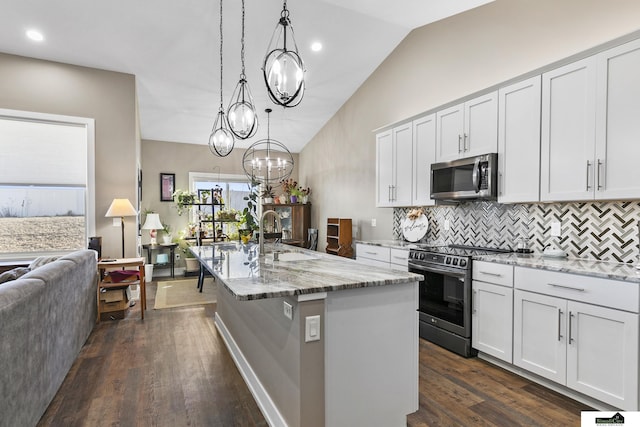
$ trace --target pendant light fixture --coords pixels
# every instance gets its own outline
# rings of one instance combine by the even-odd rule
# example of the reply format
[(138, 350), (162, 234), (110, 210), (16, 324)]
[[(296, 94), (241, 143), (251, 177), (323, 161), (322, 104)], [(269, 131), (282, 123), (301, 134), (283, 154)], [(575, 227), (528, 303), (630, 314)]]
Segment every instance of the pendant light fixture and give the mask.
[(234, 134), (229, 130), (226, 116), (223, 107), (223, 22), (223, 0), (220, 0), (220, 85), (220, 104), (219, 111), (214, 122), (211, 134), (210, 134), (208, 144), (211, 152), (221, 157), (224, 157), (230, 154), (234, 147)]
[(293, 170), (294, 164), (293, 157), (285, 145), (280, 142), (270, 138), (270, 113), (273, 111), (269, 108), (264, 111), (267, 113), (267, 139), (260, 140), (251, 145), (246, 151), (243, 157), (243, 168), (246, 174), (249, 178), (262, 184), (267, 184), (277, 188), (281, 181), (289, 178)]
[(227, 118), (230, 130), (237, 138), (243, 140), (254, 136), (257, 130), (257, 118), (254, 101), (245, 74), (245, 62), (244, 58), (245, 48), (245, 1), (242, 0), (241, 49), (241, 70), (240, 79), (233, 93), (227, 112)]
[[(297, 45), (295, 41), (293, 28), (289, 16), (289, 12), (286, 7), (286, 0), (284, 0), (282, 12), (271, 39), (263, 65), (263, 74), (269, 96), (274, 103), (287, 107), (295, 107), (300, 103), (303, 97), (305, 88), (304, 77), (305, 70), (303, 62), (298, 53)], [(282, 42), (282, 47), (277, 46)]]

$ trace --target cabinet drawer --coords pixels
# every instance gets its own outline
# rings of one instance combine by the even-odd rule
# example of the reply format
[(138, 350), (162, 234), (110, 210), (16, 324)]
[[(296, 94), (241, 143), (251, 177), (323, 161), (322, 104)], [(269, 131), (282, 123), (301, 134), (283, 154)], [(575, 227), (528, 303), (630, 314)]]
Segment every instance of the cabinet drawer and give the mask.
[(409, 251), (404, 249), (398, 249), (390, 248), (390, 263), (395, 264), (408, 268), (408, 257)]
[(639, 309), (639, 284), (635, 283), (564, 273), (521, 267), (515, 267), (514, 284), (516, 288), (572, 300), (638, 313)]
[(472, 268), (472, 274), (473, 280), (482, 281), (509, 287), (513, 287), (513, 266), (509, 265), (495, 263), (482, 261), (473, 261)]
[(372, 245), (360, 244), (356, 244), (356, 256), (359, 258), (366, 258), (385, 262), (390, 263), (390, 248)]

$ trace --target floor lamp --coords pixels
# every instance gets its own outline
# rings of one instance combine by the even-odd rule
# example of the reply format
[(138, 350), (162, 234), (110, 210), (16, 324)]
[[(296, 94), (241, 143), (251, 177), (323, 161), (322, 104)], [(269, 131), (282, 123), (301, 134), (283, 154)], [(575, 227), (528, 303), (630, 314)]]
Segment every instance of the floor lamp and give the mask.
[(111, 204), (105, 216), (106, 217), (121, 217), (122, 247), (122, 257), (123, 259), (125, 254), (124, 225), (124, 216), (136, 216), (137, 214), (136, 210), (128, 199), (114, 199)]

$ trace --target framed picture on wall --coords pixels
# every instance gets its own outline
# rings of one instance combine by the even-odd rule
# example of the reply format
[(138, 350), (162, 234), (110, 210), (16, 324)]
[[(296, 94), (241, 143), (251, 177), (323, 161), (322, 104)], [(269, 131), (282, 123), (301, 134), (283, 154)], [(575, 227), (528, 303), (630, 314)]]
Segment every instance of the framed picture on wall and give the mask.
[(169, 202), (173, 201), (173, 194), (175, 190), (175, 174), (169, 173), (160, 173), (160, 200), (163, 201), (169, 201)]

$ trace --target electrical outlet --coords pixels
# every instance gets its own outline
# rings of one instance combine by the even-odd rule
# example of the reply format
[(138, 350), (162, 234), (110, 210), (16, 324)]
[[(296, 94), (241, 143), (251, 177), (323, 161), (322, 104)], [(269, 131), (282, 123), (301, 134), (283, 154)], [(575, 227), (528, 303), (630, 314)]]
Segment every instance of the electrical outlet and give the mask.
[(450, 229), (450, 221), (449, 219), (445, 219), (444, 222), (444, 230), (447, 231)]
[(283, 303), (283, 310), (285, 317), (286, 317), (291, 320), (293, 319), (293, 308), (291, 304), (285, 301)]
[(180, 255), (181, 254), (177, 253), (175, 255), (175, 260), (180, 260)]
[(555, 222), (551, 222), (550, 232), (551, 236), (558, 237), (562, 236), (561, 235), (561, 222), (553, 221)]
[(377, 226), (377, 222), (375, 218), (374, 218), (372, 219), (371, 220), (371, 227), (375, 227)]

